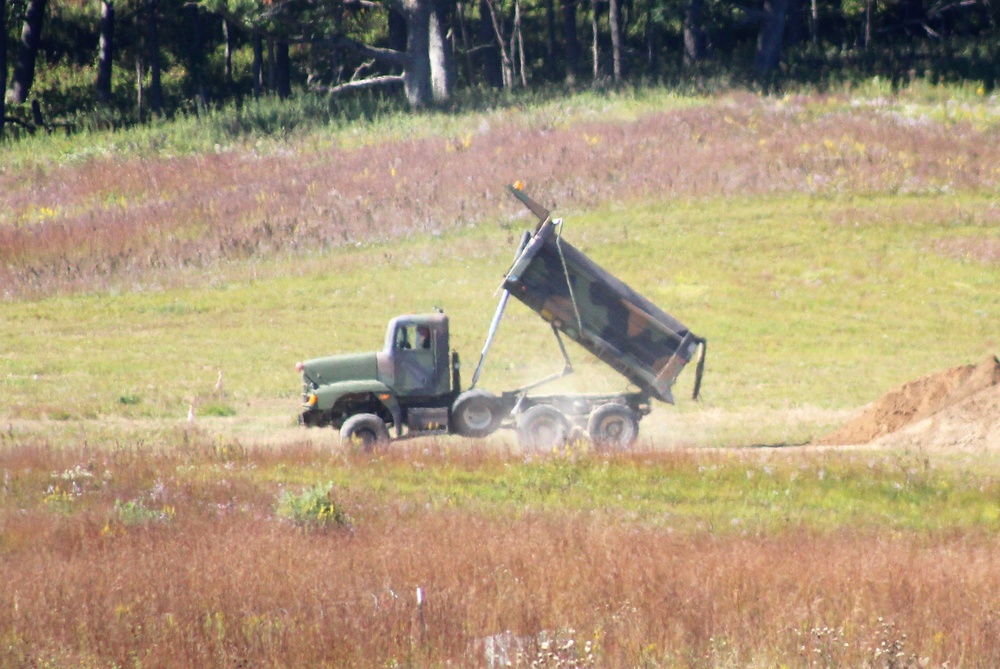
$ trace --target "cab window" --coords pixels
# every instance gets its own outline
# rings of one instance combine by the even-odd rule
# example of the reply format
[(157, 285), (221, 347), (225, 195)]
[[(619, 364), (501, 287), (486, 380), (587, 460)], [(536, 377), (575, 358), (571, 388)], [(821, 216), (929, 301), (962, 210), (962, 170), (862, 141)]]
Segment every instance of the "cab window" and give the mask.
[(396, 331), (394, 342), (394, 347), (398, 350), (421, 349), (431, 349), (431, 331), (426, 325), (406, 324), (398, 327)]

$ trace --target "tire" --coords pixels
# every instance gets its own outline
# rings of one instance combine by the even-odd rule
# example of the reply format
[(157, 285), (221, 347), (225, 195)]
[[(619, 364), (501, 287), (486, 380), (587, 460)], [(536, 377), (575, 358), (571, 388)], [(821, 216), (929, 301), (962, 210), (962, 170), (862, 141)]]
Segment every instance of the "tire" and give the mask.
[(450, 417), (450, 431), (461, 436), (473, 438), (485, 438), (497, 430), (504, 416), (500, 401), (493, 395), (486, 390), (473, 389), (460, 394), (452, 405)]
[(518, 439), (523, 448), (530, 451), (548, 451), (563, 446), (566, 442), (570, 429), (569, 422), (563, 414), (552, 406), (544, 405), (537, 405), (527, 410), (519, 417), (517, 428)]
[(597, 407), (591, 412), (588, 422), (588, 431), (596, 449), (601, 450), (624, 450), (630, 448), (637, 441), (639, 430), (638, 421), (634, 413), (626, 406), (620, 404), (608, 403)]
[(340, 430), (341, 445), (350, 445), (358, 442), (365, 452), (371, 452), (377, 448), (386, 446), (390, 439), (388, 430), (384, 421), (378, 416), (374, 414), (357, 414), (345, 421)]

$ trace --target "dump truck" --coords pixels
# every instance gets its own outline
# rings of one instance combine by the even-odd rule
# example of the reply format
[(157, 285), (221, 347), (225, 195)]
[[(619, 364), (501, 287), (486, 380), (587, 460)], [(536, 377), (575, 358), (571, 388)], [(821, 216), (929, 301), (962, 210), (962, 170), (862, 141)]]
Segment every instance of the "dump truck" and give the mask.
[[(651, 412), (652, 399), (673, 404), (672, 388), (679, 374), (691, 361), (696, 361), (693, 399), (699, 396), (708, 342), (595, 263), (562, 238), (562, 222), (515, 184), (509, 190), (539, 219), (534, 231), (525, 231), (512, 264), (503, 279), (500, 297), (469, 386), (463, 389), (459, 354), (450, 345), (448, 316), (438, 309), (433, 313), (398, 316), (389, 322), (382, 350), (374, 353), (335, 355), (296, 363), (303, 383), (303, 405), (299, 420), (301, 425), (338, 428), (343, 443), (358, 443), (368, 451), (396, 439), (437, 434), (452, 434), (481, 439), (503, 428), (515, 429), (519, 442), (527, 449), (549, 449), (576, 438), (588, 438), (597, 449), (628, 449), (638, 438), (640, 420)], [(478, 387), (479, 378), (511, 296), (533, 310), (551, 329), (564, 362), (563, 369), (520, 388), (494, 393)], [(627, 391), (603, 394), (534, 394), (538, 388), (574, 372), (563, 338), (570, 339), (623, 376), (633, 387)]]

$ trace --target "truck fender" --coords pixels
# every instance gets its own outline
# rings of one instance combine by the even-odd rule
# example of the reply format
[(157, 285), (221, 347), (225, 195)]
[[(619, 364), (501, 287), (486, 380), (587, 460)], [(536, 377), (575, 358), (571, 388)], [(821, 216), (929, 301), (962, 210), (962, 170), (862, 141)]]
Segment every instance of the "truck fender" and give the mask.
[(401, 428), (402, 420), (402, 412), (397, 399), (389, 387), (378, 381), (370, 380), (366, 381), (349, 381), (322, 386), (314, 391), (317, 399), (314, 408), (324, 413), (332, 409), (341, 398), (348, 395), (370, 394), (383, 405), (392, 417), (398, 432)]

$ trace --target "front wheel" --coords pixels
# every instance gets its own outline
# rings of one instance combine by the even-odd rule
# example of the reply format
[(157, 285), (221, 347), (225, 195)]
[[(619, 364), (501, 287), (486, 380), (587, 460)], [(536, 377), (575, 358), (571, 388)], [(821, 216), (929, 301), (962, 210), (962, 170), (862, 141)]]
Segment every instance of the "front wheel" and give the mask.
[(637, 441), (639, 428), (638, 421), (633, 411), (626, 406), (620, 404), (608, 403), (595, 408), (591, 413), (588, 422), (588, 430), (595, 447), (599, 450), (623, 450), (631, 447)]
[(453, 404), (451, 411), (451, 431), (456, 434), (467, 437), (476, 438), (484, 438), (495, 432), (503, 418), (503, 414), (501, 404), (497, 397), (484, 390), (474, 389), (460, 394)]
[(559, 411), (552, 406), (544, 405), (537, 405), (530, 408), (519, 417), (517, 427), (518, 440), (525, 450), (547, 451), (561, 446), (566, 443), (570, 428), (567, 418)]
[(340, 430), (341, 445), (359, 444), (367, 453), (378, 447), (382, 447), (388, 444), (390, 439), (386, 424), (380, 417), (374, 414), (357, 414), (345, 421)]

